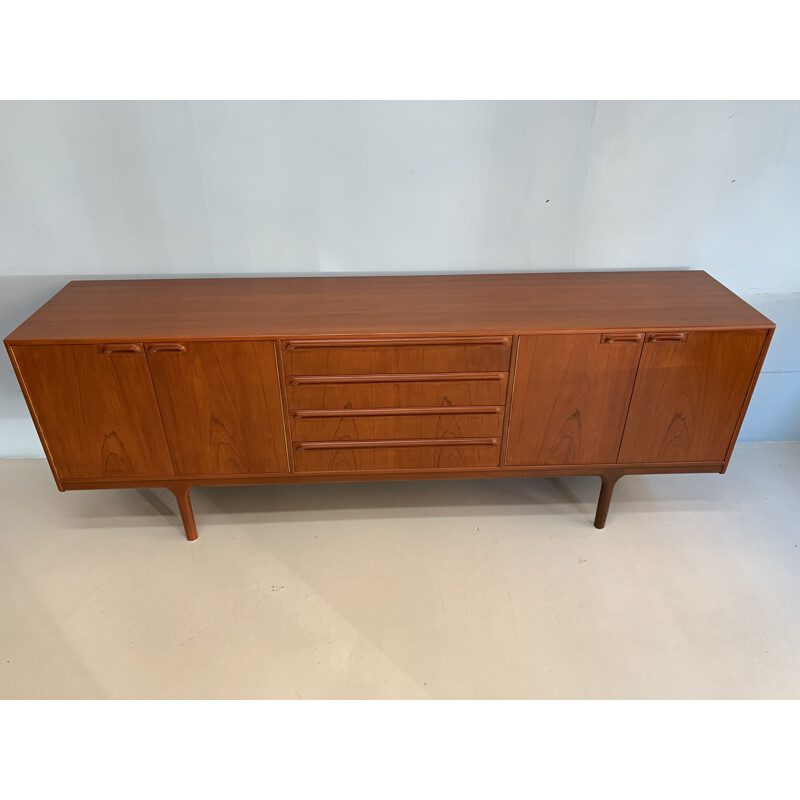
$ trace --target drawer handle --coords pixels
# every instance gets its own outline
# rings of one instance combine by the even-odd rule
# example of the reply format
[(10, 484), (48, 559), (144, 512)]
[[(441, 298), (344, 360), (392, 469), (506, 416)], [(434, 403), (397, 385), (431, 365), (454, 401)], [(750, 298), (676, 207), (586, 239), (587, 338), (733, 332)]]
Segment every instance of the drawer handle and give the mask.
[(300, 450), (323, 450), (338, 449), (402, 447), (439, 446), (499, 446), (500, 438), (474, 437), (472, 438), (413, 439), (381, 440), (350, 440), (328, 441), (294, 442), (294, 448)]
[(507, 379), (507, 372), (482, 372), (480, 373), (436, 373), (402, 374), (341, 375), (303, 376), (288, 376), (288, 382), (290, 386), (327, 384), (358, 384), (381, 383), (428, 382), (479, 381), (502, 381)]
[(106, 355), (123, 354), (140, 354), (144, 352), (143, 348), (141, 344), (110, 344), (101, 346), (101, 352)]
[(184, 344), (176, 343), (161, 343), (157, 344), (151, 344), (147, 345), (147, 353), (170, 352), (186, 352), (187, 348)]
[(460, 345), (498, 345), (511, 346), (511, 336), (501, 336), (499, 337), (481, 337), (415, 338), (411, 337), (391, 339), (361, 339), (339, 340), (323, 339), (291, 340), (285, 343), (285, 350), (344, 348), (366, 348), (393, 347), (403, 345), (423, 346)]
[(688, 337), (688, 333), (682, 332), (680, 333), (652, 333), (648, 334), (645, 341), (649, 343), (677, 343), (686, 342)]
[(435, 415), (440, 416), (463, 415), (487, 415), (502, 416), (504, 412), (504, 406), (438, 406), (436, 407), (405, 407), (362, 409), (324, 409), (292, 410), (290, 413), (293, 419), (310, 419), (336, 417), (413, 416)]
[(601, 334), (601, 343), (641, 343), (644, 338), (644, 333), (626, 334), (618, 334), (608, 333), (606, 334)]

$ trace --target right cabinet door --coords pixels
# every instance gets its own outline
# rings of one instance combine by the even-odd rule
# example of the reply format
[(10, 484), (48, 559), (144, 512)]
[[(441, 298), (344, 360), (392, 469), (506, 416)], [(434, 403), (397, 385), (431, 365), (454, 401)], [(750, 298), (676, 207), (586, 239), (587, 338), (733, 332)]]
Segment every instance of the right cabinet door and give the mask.
[(648, 333), (642, 352), (618, 460), (622, 463), (719, 462), (724, 461), (763, 348), (766, 331), (720, 331), (722, 332)]

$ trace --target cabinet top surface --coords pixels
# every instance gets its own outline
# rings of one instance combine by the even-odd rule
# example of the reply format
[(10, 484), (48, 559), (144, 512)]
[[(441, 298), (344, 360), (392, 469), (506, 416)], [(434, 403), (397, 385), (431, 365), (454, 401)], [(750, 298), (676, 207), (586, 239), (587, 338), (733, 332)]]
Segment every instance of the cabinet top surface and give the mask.
[(774, 324), (704, 271), (653, 271), (529, 273), (415, 276), (353, 277), (231, 278), (71, 281), (5, 339), (8, 343), (128, 340), (201, 339), (237, 339), (290, 336), (518, 333), (533, 332), (673, 329), (690, 328), (770, 328)]

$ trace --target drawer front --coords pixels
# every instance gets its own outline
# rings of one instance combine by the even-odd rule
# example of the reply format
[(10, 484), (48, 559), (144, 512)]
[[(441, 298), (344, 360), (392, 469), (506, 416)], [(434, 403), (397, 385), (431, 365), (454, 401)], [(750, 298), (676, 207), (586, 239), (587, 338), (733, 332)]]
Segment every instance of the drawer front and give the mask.
[(298, 472), (344, 472), (367, 471), (422, 470), (458, 470), (468, 468), (495, 467), (499, 465), (500, 448), (498, 439), (489, 439), (486, 444), (447, 444), (416, 446), (393, 446), (382, 443), (377, 446), (353, 447), (336, 447), (336, 443), (314, 443), (328, 446), (312, 449), (305, 445), (295, 445), (295, 467)]
[(294, 441), (323, 441), (428, 438), (491, 437), (501, 437), (503, 424), (503, 409), (499, 406), (497, 410), (476, 414), (459, 413), (439, 414), (395, 414), (373, 415), (314, 416), (320, 412), (291, 412), (292, 437)]
[(290, 340), (284, 344), (284, 367), (287, 375), (335, 375), (389, 373), (419, 373), (508, 371), (511, 349), (511, 337), (455, 337), (451, 339), (414, 339), (386, 340), (364, 339), (339, 342), (328, 340)]
[(289, 409), (351, 409), (505, 405), (507, 377), (504, 373), (488, 373), (483, 377), (477, 376), (461, 380), (432, 380), (417, 376), (396, 380), (385, 380), (365, 382), (333, 381), (306, 381), (301, 378), (287, 378), (287, 393)]

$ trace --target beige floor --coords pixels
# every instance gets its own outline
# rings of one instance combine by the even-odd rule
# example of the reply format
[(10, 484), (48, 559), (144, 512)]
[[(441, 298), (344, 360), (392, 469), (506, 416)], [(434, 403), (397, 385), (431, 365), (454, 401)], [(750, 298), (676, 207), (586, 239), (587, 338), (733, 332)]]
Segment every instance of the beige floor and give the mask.
[(192, 545), (184, 540), (169, 492), (142, 490), (57, 493), (44, 460), (0, 460), (0, 698), (800, 698), (800, 443), (739, 446), (727, 475), (626, 477), (618, 485), (606, 530), (598, 533), (591, 524), (599, 482), (597, 478), (389, 483), (199, 489), (193, 492), (201, 539)]

